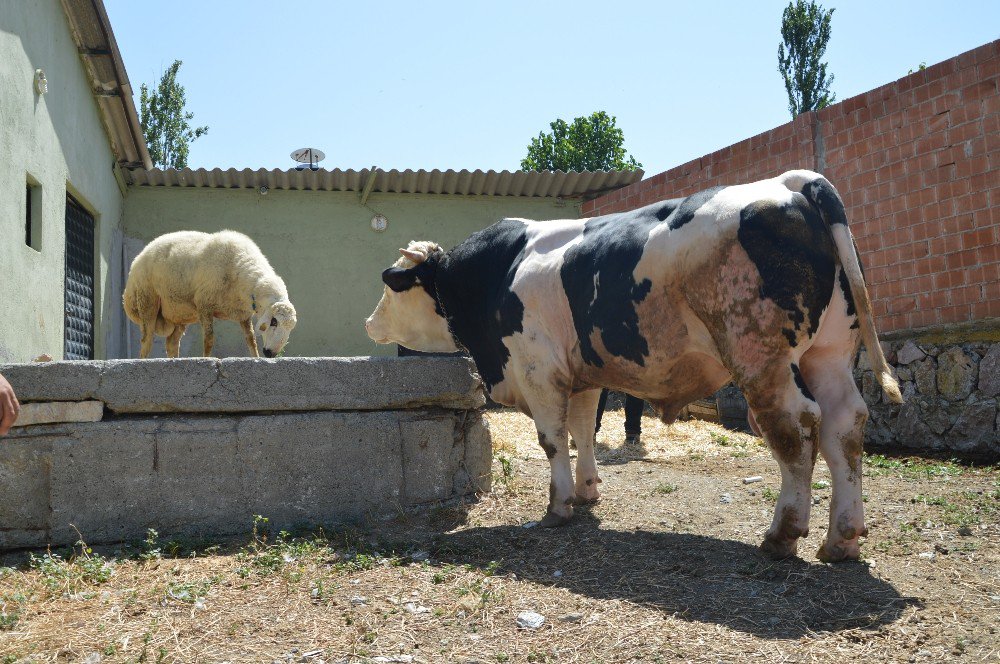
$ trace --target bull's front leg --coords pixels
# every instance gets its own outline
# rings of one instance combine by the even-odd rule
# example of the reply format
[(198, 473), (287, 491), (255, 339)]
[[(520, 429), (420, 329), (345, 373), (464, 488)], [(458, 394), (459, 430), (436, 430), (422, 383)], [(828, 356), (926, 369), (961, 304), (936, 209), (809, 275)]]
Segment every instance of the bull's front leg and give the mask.
[(566, 404), (562, 403), (561, 407), (548, 407), (542, 412), (532, 407), (540, 444), (549, 460), (550, 466), (550, 483), (548, 508), (540, 524), (544, 527), (554, 527), (563, 525), (569, 521), (573, 515), (573, 507), (575, 495), (569, 455), (568, 436), (566, 421)]
[(578, 452), (576, 467), (575, 492), (577, 504), (592, 503), (600, 499), (598, 486), (601, 481), (599, 477), (594, 450), (596, 415), (601, 390), (597, 389), (576, 394), (570, 400), (567, 420), (570, 433), (576, 443)]

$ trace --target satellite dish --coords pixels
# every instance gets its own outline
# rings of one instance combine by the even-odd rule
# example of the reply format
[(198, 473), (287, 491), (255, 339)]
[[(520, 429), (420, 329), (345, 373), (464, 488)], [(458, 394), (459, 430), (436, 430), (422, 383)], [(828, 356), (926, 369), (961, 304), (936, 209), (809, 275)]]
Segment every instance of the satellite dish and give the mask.
[(300, 163), (295, 169), (300, 170), (308, 167), (312, 170), (319, 170), (318, 162), (325, 159), (325, 155), (321, 150), (314, 148), (302, 148), (292, 152), (290, 157)]

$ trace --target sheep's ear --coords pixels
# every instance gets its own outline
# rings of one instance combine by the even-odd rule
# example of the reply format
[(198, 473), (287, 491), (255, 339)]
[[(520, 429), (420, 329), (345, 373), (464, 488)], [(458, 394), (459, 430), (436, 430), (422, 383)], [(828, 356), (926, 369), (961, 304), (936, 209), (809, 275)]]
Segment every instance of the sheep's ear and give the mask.
[(420, 263), (427, 259), (424, 253), (413, 251), (406, 249), (400, 248), (399, 250), (400, 254), (416, 263)]
[(382, 276), (383, 282), (391, 289), (396, 292), (403, 292), (413, 287), (416, 281), (416, 275), (412, 270), (396, 267), (391, 267), (383, 271)]

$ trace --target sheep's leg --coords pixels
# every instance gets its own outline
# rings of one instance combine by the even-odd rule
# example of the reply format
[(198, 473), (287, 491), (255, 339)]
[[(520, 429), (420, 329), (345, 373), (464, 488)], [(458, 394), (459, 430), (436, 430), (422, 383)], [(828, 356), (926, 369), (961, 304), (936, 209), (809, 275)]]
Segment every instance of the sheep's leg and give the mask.
[(207, 315), (203, 313), (200, 316), (200, 322), (203, 328), (204, 344), (204, 351), (203, 355), (207, 357), (211, 355), (214, 344), (214, 317), (210, 311)]
[(179, 358), (179, 347), (180, 341), (186, 330), (186, 325), (181, 325), (179, 324), (174, 326), (173, 330), (167, 338), (165, 343), (167, 356), (171, 358)]
[(244, 333), (248, 347), (253, 357), (259, 357), (259, 352), (253, 325), (253, 319), (251, 318), (240, 322), (241, 327)]
[(148, 358), (151, 352), (154, 339), (155, 317), (153, 322), (143, 320), (140, 324), (140, 358), (144, 359)]

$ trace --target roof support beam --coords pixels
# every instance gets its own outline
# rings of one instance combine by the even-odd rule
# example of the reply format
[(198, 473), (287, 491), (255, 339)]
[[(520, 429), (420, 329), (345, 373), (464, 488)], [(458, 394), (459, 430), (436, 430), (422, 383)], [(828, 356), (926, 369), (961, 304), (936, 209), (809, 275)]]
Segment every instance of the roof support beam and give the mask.
[(362, 191), (359, 195), (360, 203), (363, 207), (365, 205), (370, 194), (374, 186), (377, 175), (377, 168), (374, 164), (370, 170), (367, 181)]

